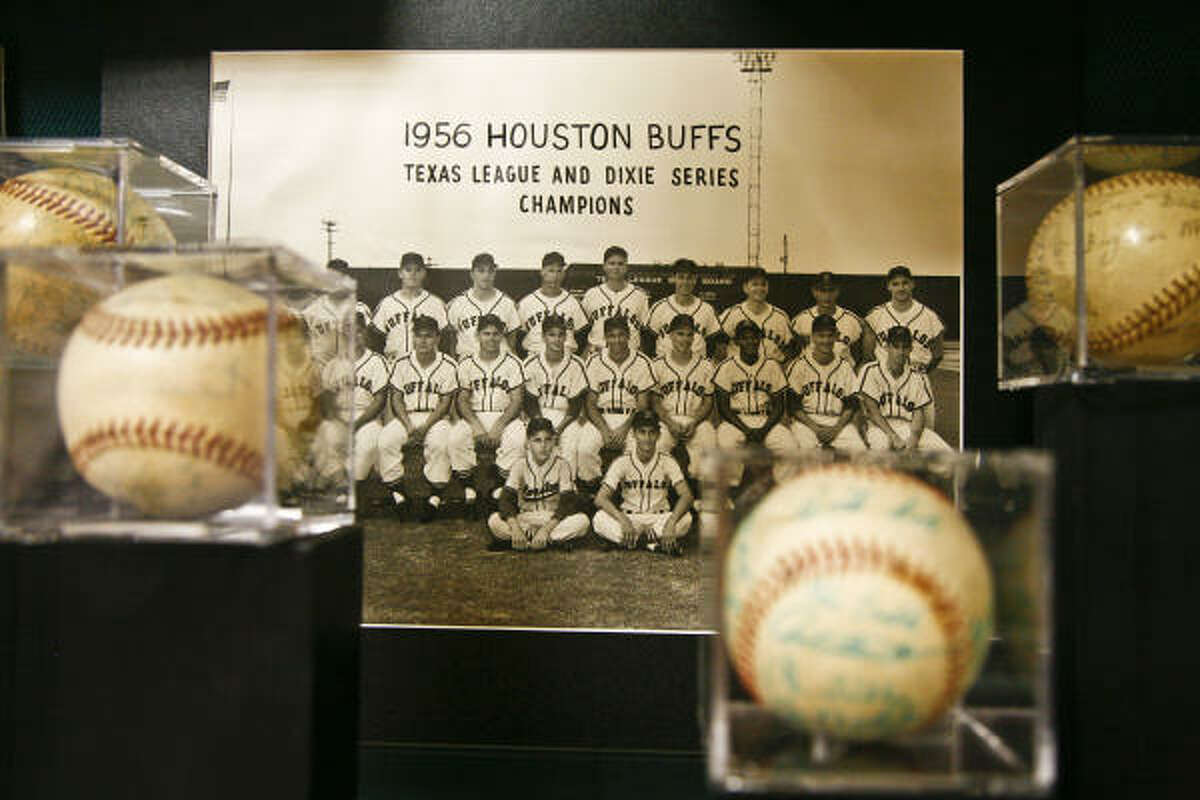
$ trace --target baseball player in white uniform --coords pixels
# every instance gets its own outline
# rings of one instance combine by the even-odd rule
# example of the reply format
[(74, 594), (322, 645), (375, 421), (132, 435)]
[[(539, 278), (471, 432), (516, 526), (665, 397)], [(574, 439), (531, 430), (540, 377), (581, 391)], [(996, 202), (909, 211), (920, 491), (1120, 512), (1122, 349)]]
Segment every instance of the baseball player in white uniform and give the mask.
[(874, 307), (865, 317), (866, 327), (864, 334), (864, 358), (869, 359), (873, 357), (882, 362), (886, 354), (886, 333), (895, 326), (903, 326), (910, 331), (912, 343), (911, 369), (918, 372), (926, 372), (935, 368), (942, 359), (944, 352), (943, 336), (945, 327), (937, 313), (914, 298), (915, 281), (907, 266), (899, 265), (890, 269), (887, 275), (887, 288), (891, 298), (888, 302)]
[(1003, 315), (1001, 325), (1005, 378), (1011, 378), (1058, 374), (1065, 369), (1071, 349), (1069, 337), (1073, 334), (1073, 324), (1065, 310), (1058, 306), (1034, 307), (1030, 301), (1026, 300)]
[(564, 318), (553, 314), (544, 318), (540, 327), (544, 347), (541, 353), (530, 355), (523, 363), (527, 401), (526, 410), (530, 420), (540, 416), (550, 420), (560, 453), (571, 467), (573, 477), (577, 468), (580, 421), (588, 387), (584, 363), (576, 356), (566, 352), (567, 328)]
[(382, 427), (381, 422), (387, 397), (388, 367), (381, 355), (365, 347), (365, 318), (355, 327), (354, 362), (344, 358), (329, 358), (320, 374), (325, 418), (318, 427), (313, 446), (319, 477), (323, 483), (335, 482), (344, 475), (349, 453), (349, 443), (344, 434), (346, 420), (352, 420), (354, 432), (354, 456), (353, 471), (355, 482), (364, 482), (378, 463), (378, 441)]
[(501, 492), (497, 510), (488, 517), (487, 526), (492, 536), (488, 546), (491, 551), (510, 547), (514, 550), (541, 550), (550, 545), (566, 546), (587, 534), (591, 522), (581, 510), (583, 505), (575, 490), (571, 467), (555, 450), (555, 437), (552, 423), (544, 417), (535, 417), (526, 425), (525, 454), (514, 465)]
[(808, 346), (811, 336), (812, 323), (818, 315), (829, 315), (836, 323), (835, 353), (838, 357), (849, 360), (855, 366), (863, 360), (861, 345), (863, 333), (863, 323), (855, 313), (837, 305), (839, 288), (832, 272), (820, 272), (810, 289), (816, 304), (799, 312), (791, 321), (791, 327), (798, 340), (799, 349)]
[[(505, 329), (503, 322), (493, 315), (485, 315), (479, 321), (476, 333), (479, 344), (479, 354), (466, 356), (457, 366), (459, 392), (456, 406), (461, 419), (452, 426), (450, 441), (451, 469), (465, 478), (470, 476), (476, 466), (476, 443), (486, 443), (496, 448), (496, 465), (502, 476), (506, 476), (521, 455), (524, 444), (524, 427), (519, 417), (523, 406), (525, 383), (521, 362), (511, 353), (502, 351)], [(468, 492), (468, 502), (473, 499)]]
[[(316, 369), (323, 370), (326, 364), (337, 355), (343, 337), (343, 320), (344, 314), (329, 294), (323, 293), (318, 297), (306, 305), (299, 315), (305, 327), (311, 357)], [(367, 321), (369, 325), (370, 315), (368, 311)]]
[(410, 251), (402, 256), (399, 270), (401, 288), (380, 300), (372, 318), (372, 326), (383, 336), (385, 357), (392, 363), (412, 350), (412, 320), (419, 315), (432, 317), (443, 330), (448, 324), (445, 306), (442, 300), (423, 288), (426, 275), (426, 268), (423, 257)]
[(563, 287), (566, 274), (566, 263), (561, 253), (551, 251), (543, 256), (541, 270), (541, 286), (521, 299), (517, 306), (520, 328), (517, 334), (519, 346), (529, 355), (542, 352), (542, 321), (552, 314), (564, 318), (567, 328), (566, 351), (574, 353), (580, 349), (576, 336), (587, 326), (587, 316), (578, 300)]
[(470, 271), (471, 287), (451, 300), (447, 307), (448, 324), (454, 335), (457, 359), (478, 353), (476, 330), (479, 319), (488, 314), (499, 317), (509, 333), (503, 344), (506, 349), (515, 351), (515, 339), (519, 324), (516, 304), (509, 296), (494, 287), (497, 266), (492, 255), (488, 253), (480, 253), (473, 258)]
[(837, 355), (838, 327), (832, 315), (820, 314), (814, 319), (809, 333), (810, 345), (788, 366), (786, 373), (789, 389), (790, 431), (801, 448), (831, 448), (846, 451), (862, 451), (867, 447), (851, 422), (857, 409), (854, 399), (858, 386), (858, 378), (849, 360)]
[(710, 361), (694, 349), (695, 329), (693, 317), (687, 314), (677, 314), (667, 327), (671, 348), (652, 363), (654, 390), (651, 395), (651, 405), (663, 425), (658, 447), (661, 452), (672, 453), (679, 443), (685, 446), (688, 458), (687, 473), (697, 479), (702, 453), (716, 444), (716, 431), (708, 421), (713, 407), (713, 387), (714, 367)]
[(655, 339), (655, 357), (666, 357), (672, 350), (669, 327), (676, 316), (683, 314), (689, 315), (693, 320), (694, 334), (692, 345), (696, 356), (705, 357), (707, 350), (707, 339), (721, 328), (713, 306), (695, 295), (695, 291), (699, 280), (699, 268), (693, 260), (684, 258), (676, 260), (672, 266), (672, 277), (675, 287), (674, 293), (654, 303), (650, 308), (648, 326)]
[(436, 349), (441, 329), (433, 318), (420, 315), (412, 322), (413, 350), (399, 359), (393, 366), (389, 377), (391, 418), (379, 435), (379, 467), (381, 480), (393, 490), (393, 498), (398, 505), (407, 502), (402, 487), (404, 476), (404, 446), (410, 442), (423, 442), (424, 474), (436, 493), (429, 500), (433, 507), (440, 505), (439, 493), (451, 477), (449, 445), (452, 430), (450, 416), (451, 406), (458, 388), (456, 364), (453, 359)]
[[(658, 418), (653, 411), (640, 410), (632, 415), (633, 436), (636, 443), (633, 452), (620, 455), (607, 470), (595, 500), (597, 510), (593, 518), (593, 526), (599, 536), (610, 543), (634, 550), (643, 539), (647, 549), (674, 555), (681, 553), (681, 540), (692, 524), (691, 508), (693, 495), (680, 467), (669, 454), (660, 452), (657, 447), (660, 434)], [(676, 492), (675, 505), (670, 505), (668, 490)], [(614, 501), (614, 495), (620, 494), (619, 507)]]
[(761, 333), (763, 354), (768, 358), (782, 363), (790, 357), (794, 338), (789, 317), (786, 312), (768, 302), (769, 280), (766, 271), (761, 268), (752, 268), (745, 277), (742, 286), (745, 300), (724, 310), (720, 317), (721, 327), (733, 341), (736, 337), (736, 332), (741, 321), (753, 322)]
[(583, 295), (581, 305), (587, 316), (590, 329), (587, 341), (590, 352), (600, 352), (606, 345), (605, 321), (612, 318), (626, 319), (631, 334), (634, 350), (640, 350), (642, 332), (648, 324), (649, 314), (648, 296), (644, 290), (626, 280), (627, 270), (627, 252), (619, 246), (610, 246), (604, 253), (604, 282), (589, 289)]
[(633, 444), (629, 436), (634, 411), (649, 408), (649, 392), (655, 384), (650, 359), (630, 346), (630, 325), (623, 316), (610, 316), (604, 322), (606, 348), (590, 357), (584, 364), (589, 387), (584, 406), (589, 423), (581, 426), (578, 439), (577, 476), (580, 482), (593, 483), (601, 477), (604, 457), (602, 449), (611, 453), (631, 449)]
[(885, 359), (866, 364), (861, 372), (858, 394), (868, 421), (867, 442), (872, 449), (887, 450), (952, 450), (948, 443), (931, 429), (934, 401), (927, 374), (910, 369), (909, 358), (913, 350), (912, 336), (908, 328), (898, 325), (886, 331)]
[[(741, 320), (735, 330), (733, 340), (734, 353), (718, 367), (714, 379), (716, 405), (721, 422), (716, 431), (718, 445), (723, 449), (732, 449), (746, 443), (763, 445), (780, 458), (797, 445), (783, 421), (786, 405), (787, 381), (779, 362), (762, 354), (760, 346), (762, 335), (756, 324), (748, 320)], [(735, 485), (741, 482), (742, 472), (740, 466), (730, 472), (730, 484)]]

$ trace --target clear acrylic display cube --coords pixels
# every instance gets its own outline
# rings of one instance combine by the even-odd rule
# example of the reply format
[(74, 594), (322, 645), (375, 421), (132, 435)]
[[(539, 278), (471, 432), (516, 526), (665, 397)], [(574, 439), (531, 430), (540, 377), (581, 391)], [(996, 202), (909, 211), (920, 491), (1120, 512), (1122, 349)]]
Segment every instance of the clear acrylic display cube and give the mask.
[[(354, 522), (352, 455), (356, 291), (352, 278), (315, 266), (285, 248), (255, 243), (181, 245), (157, 249), (32, 248), (0, 250), (1, 307), (11, 311), (32, 303), (46, 313), (6, 315), (0, 353), (0, 535), (31, 538), (102, 534), (156, 538), (239, 537), (267, 541), (294, 534), (321, 532)], [(171, 451), (160, 476), (162, 483), (128, 497), (84, 475), (82, 464), (99, 464), (103, 455), (134, 459), (149, 452)], [(172, 280), (172, 291), (197, 304), (188, 323), (166, 314), (116, 311), (107, 301), (122, 292), (142, 291), (155, 280)], [(179, 489), (180, 477), (201, 461), (206, 469), (235, 464), (243, 481), (228, 488), (229, 502), (210, 500), (227, 476), (196, 472), (196, 489)], [(242, 348), (211, 362), (198, 360), (193, 351), (230, 346), (236, 341)], [(197, 277), (223, 287), (210, 296), (177, 282)], [(60, 414), (77, 418), (80, 434), (68, 443)], [(228, 370), (219, 392), (201, 377), (205, 371)], [(163, 501), (158, 498), (190, 497), (188, 491), (219, 507)], [(94, 362), (72, 355), (81, 351), (72, 336), (94, 348)], [(134, 469), (118, 463), (108, 470), (123, 481)], [(63, 405), (60, 386), (75, 386), (71, 405)], [(64, 358), (72, 358), (70, 372), (76, 383), (61, 378)], [(211, 392), (213, 399), (195, 404), (189, 396)], [(228, 422), (234, 411), (246, 424)], [(211, 415), (225, 414), (219, 425)]]
[(1075, 136), (997, 188), (998, 340), (998, 384), (1004, 390), (1060, 383), (1095, 383), (1122, 380), (1196, 380), (1200, 373), (1200, 137)]
[[(115, 244), (140, 244), (129, 240), (124, 211), (130, 206), (129, 193), (134, 192), (150, 205), (170, 230), (176, 243), (194, 243), (211, 241), (215, 227), (216, 191), (209, 181), (133, 140), (120, 138), (54, 139), (0, 138), (0, 182), (45, 170), (79, 170), (105, 177), (119, 188), (118, 197), (125, 198), (114, 211)], [(20, 242), (2, 242), (0, 246), (18, 246)]]
[[(1052, 688), (1051, 530), (1053, 467), (1051, 456), (1035, 451), (942, 453), (866, 453), (843, 457), (828, 450), (798, 452), (787, 459), (747, 450), (721, 453), (705, 489), (705, 508), (717, 508), (716, 596), (711, 608), (718, 633), (707, 646), (706, 729), (710, 785), (719, 790), (746, 793), (881, 793), (959, 792), (998, 796), (1047, 794), (1054, 788), (1057, 770)], [(939, 613), (937, 605), (910, 605), (879, 592), (848, 600), (836, 578), (846, 574), (878, 576), (875, 562), (853, 557), (866, 539), (828, 540), (830, 527), (868, 531), (885, 551), (901, 540), (898, 518), (925, 519), (927, 498), (960, 511), (982, 552), (992, 586), (992, 635), (974, 635), (978, 672), (958, 699), (914, 717), (918, 726), (867, 737), (829, 732), (860, 712), (865, 730), (910, 697), (880, 665), (894, 652), (896, 659), (921, 651), (915, 641), (897, 639), (884, 646), (840, 620), (835, 625), (828, 615), (870, 608), (872, 619), (912, 625), (913, 607)], [(896, 506), (882, 516), (833, 518), (827, 513), (864, 507), (878, 511), (888, 502)], [(955, 578), (926, 573), (916, 558), (910, 576), (931, 575), (931, 584), (951, 585)], [(797, 490), (815, 475), (831, 490), (816, 495)], [(951, 649), (924, 643), (938, 668)], [(868, 497), (880, 481), (900, 487), (900, 493)], [(839, 704), (853, 695), (870, 713)], [(751, 603), (748, 598), (775, 597), (771, 603)], [(930, 522), (930, 536), (948, 535)], [(779, 685), (793, 687), (781, 698)]]

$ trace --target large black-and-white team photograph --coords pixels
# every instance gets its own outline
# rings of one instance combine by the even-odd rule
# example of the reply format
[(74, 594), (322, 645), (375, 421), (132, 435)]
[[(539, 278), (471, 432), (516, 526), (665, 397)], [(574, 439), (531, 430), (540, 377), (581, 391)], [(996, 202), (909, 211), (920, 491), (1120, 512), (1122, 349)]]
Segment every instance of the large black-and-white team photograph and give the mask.
[[(725, 494), (704, 486), (720, 453), (747, 447), (769, 452), (957, 449), (961, 445), (962, 53), (931, 51), (611, 51), (215, 53), (213, 59), (209, 165), (218, 193), (218, 238), (282, 241), (313, 262), (356, 278), (358, 294), (355, 331), (312, 355), (318, 369), (333, 351), (353, 358), (355, 370), (329, 368), (323, 382), (353, 382), (353, 462), (357, 516), (365, 531), (364, 623), (394, 625), (677, 631), (709, 630), (717, 496), (735, 498), (761, 477), (724, 469)], [(297, 312), (316, 328), (329, 312), (319, 299)]]

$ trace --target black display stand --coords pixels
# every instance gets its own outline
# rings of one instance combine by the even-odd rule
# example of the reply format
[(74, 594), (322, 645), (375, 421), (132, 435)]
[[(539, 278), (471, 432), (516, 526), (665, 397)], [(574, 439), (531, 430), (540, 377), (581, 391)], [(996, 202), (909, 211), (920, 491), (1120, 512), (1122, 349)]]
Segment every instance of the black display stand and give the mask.
[(1200, 731), (1193, 725), (1198, 707), (1194, 684), (1200, 672), (1195, 591), (1200, 572), (1200, 538), (1197, 534), (1197, 504), (1200, 494), (1195, 455), (1200, 452), (1200, 384), (1133, 383), (1101, 386), (1060, 386), (1035, 390), (1036, 443), (1055, 452), (1058, 462), (1056, 549), (1057, 702), (1061, 769), (1060, 797), (1194, 796), (1185, 779), (1200, 752)]
[(351, 526), (331, 533), (267, 545), (91, 539), (39, 544), (0, 540), (0, 797), (23, 798), (270, 798), (353, 797), (355, 792), (362, 556), (362, 529)]

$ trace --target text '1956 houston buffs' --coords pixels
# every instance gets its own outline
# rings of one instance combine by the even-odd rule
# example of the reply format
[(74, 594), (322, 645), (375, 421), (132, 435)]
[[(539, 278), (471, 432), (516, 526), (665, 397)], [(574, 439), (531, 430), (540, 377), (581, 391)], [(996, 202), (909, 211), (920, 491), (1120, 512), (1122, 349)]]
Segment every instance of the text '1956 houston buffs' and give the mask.
[(940, 717), (963, 696), (980, 671), (993, 629), (993, 581), (984, 553), (963, 516), (940, 492), (913, 477), (879, 467), (850, 465), (816, 466), (780, 483), (744, 518), (733, 533), (724, 564), (723, 606), (725, 642), (738, 676), (752, 697), (776, 714), (810, 732), (851, 740), (877, 740), (920, 729)]
[(313, 372), (296, 318), (282, 309), (277, 310), (275, 430), (269, 432), (268, 361), (270, 307), (262, 297), (230, 282), (200, 274), (179, 274), (149, 279), (119, 291), (88, 311), (69, 339), (61, 361), (57, 391), (59, 422), (74, 465), (88, 482), (115, 499), (130, 503), (145, 514), (158, 517), (195, 517), (237, 506), (263, 491), (267, 435), (273, 435), (280, 454), (288, 452), (287, 441), (297, 435), (311, 412)]

